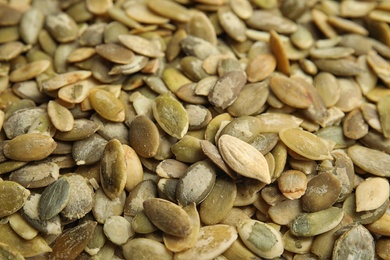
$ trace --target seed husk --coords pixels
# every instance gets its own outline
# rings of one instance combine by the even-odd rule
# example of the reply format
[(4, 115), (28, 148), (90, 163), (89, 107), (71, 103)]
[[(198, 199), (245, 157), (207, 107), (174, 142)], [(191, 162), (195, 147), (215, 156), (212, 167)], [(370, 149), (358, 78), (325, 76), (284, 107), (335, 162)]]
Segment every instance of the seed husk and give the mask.
[(263, 155), (255, 148), (249, 144), (235, 137), (228, 135), (222, 135), (219, 139), (218, 143), (218, 147), (224, 161), (235, 171), (239, 174), (243, 176), (256, 179), (268, 184), (271, 182), (271, 177), (269, 171), (268, 164)]

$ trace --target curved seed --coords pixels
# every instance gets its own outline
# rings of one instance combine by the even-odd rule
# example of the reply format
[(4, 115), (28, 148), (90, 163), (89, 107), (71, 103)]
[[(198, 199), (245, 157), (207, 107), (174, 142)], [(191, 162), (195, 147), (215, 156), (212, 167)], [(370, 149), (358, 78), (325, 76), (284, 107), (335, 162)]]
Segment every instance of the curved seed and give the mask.
[(17, 82), (22, 82), (27, 80), (32, 79), (41, 74), (48, 69), (51, 64), (51, 62), (47, 60), (37, 60), (39, 61), (34, 61), (22, 66), (15, 70), (11, 72), (10, 77), (10, 81)]
[(31, 192), (19, 184), (13, 181), (0, 181), (0, 201), (2, 206), (0, 210), (0, 217), (2, 218), (10, 215), (16, 212), (23, 207), (27, 200)]
[(354, 164), (366, 171), (374, 175), (381, 177), (390, 177), (390, 170), (387, 166), (387, 163), (390, 159), (390, 155), (383, 152), (365, 147), (363, 146), (355, 145), (348, 148), (348, 154), (351, 158)]
[(89, 99), (92, 106), (99, 115), (106, 119), (110, 121), (117, 122), (123, 122), (125, 118), (125, 113), (123, 103), (112, 94), (110, 92), (100, 89), (92, 89), (89, 94)]

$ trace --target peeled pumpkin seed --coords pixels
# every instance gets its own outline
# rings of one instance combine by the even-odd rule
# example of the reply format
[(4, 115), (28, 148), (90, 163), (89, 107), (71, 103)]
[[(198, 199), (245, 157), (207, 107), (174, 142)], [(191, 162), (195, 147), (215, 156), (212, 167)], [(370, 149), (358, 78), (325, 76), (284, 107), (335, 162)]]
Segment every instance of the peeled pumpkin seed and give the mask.
[(23, 217), (20, 213), (15, 213), (9, 216), (8, 215), (8, 220), (11, 227), (18, 235), (26, 240), (30, 240), (37, 236), (38, 234), (38, 230), (37, 230), (30, 225)]
[(50, 258), (55, 259), (68, 258), (66, 259), (76, 258), (82, 251), (91, 239), (95, 228), (98, 222), (92, 221), (85, 221), (85, 222), (73, 228), (69, 229), (69, 231), (63, 234), (59, 237), (57, 239), (53, 246), (53, 250), (50, 255)]
[(3, 243), (0, 243), (0, 256), (5, 259), (12, 259), (19, 260), (23, 260), (24, 258), (19, 252), (12, 248), (7, 244)]
[(99, 89), (91, 89), (89, 95), (89, 99), (92, 106), (99, 115), (108, 120), (115, 122), (123, 122), (125, 118), (124, 106), (115, 96), (107, 91)]
[(42, 163), (38, 164), (30, 164), (26, 166), (19, 169), (14, 170), (9, 177), (10, 180), (17, 182), (27, 188), (34, 188), (45, 187), (58, 179), (59, 175), (59, 168), (57, 164), (53, 163)]
[(56, 142), (50, 137), (45, 135), (39, 134), (30, 133), (18, 136), (6, 143), (3, 149), (4, 154), (11, 159), (22, 161), (31, 161), (40, 160), (45, 158), (51, 154), (54, 150), (56, 146)]
[(233, 39), (239, 42), (242, 42), (246, 40), (245, 30), (246, 28), (245, 24), (228, 6), (224, 7), (218, 8), (218, 12), (217, 12), (220, 24), (226, 33)]
[(180, 206), (186, 206), (194, 202), (197, 204), (201, 203), (207, 196), (211, 191), (215, 183), (216, 177), (216, 173), (214, 167), (210, 162), (206, 161), (199, 161), (189, 167), (183, 177), (179, 181), (177, 185), (176, 194), (176, 198)]
[(338, 259), (344, 259), (348, 258), (361, 257), (367, 259), (373, 259), (375, 254), (374, 239), (370, 233), (365, 227), (361, 225), (356, 226), (351, 228), (343, 234), (335, 242), (333, 253), (333, 257), (331, 258)]
[(271, 182), (271, 177), (269, 171), (268, 164), (263, 155), (255, 148), (249, 144), (235, 137), (228, 135), (222, 135), (219, 139), (218, 143), (218, 147), (223, 158), (226, 163), (235, 171), (239, 174), (246, 177), (253, 178), (259, 180), (268, 184)]
[(382, 177), (386, 177), (390, 176), (390, 173), (388, 169), (385, 165), (387, 164), (386, 162), (390, 159), (389, 155), (380, 151), (357, 145), (355, 145), (348, 148), (348, 154), (351, 158), (355, 165), (372, 174), (376, 176)]
[(67, 85), (83, 80), (91, 76), (91, 71), (85, 71), (81, 70), (79, 71), (75, 71), (61, 74), (48, 79), (43, 82), (42, 83), (42, 88), (47, 91), (55, 90)]
[(121, 216), (110, 216), (106, 221), (104, 224), (104, 233), (110, 241), (117, 245), (121, 245), (125, 244), (134, 232), (131, 231), (131, 223), (123, 217)]
[(118, 38), (121, 43), (133, 51), (142, 55), (149, 57), (156, 58), (164, 56), (164, 53), (157, 49), (155, 45), (151, 42), (146, 39), (136, 35), (131, 35), (128, 34), (124, 35), (119, 35)]
[(22, 208), (31, 192), (16, 182), (12, 181), (0, 181), (0, 198), (2, 206), (0, 213), (0, 217), (2, 218), (12, 214), (16, 212), (21, 208)]
[(168, 94), (158, 96), (154, 101), (152, 109), (153, 109), (153, 114), (160, 127), (168, 134), (174, 137), (181, 139), (187, 133), (189, 125), (188, 116), (182, 104)]
[(104, 223), (108, 217), (113, 216), (118, 216), (122, 214), (123, 214), (126, 197), (126, 193), (124, 192), (118, 197), (112, 200), (106, 196), (103, 190), (102, 189), (98, 189), (95, 193), (95, 202), (92, 209), (92, 213), (95, 219), (100, 223)]
[(5, 244), (23, 256), (23, 258), (38, 256), (52, 251), (52, 250), (43, 238), (39, 235), (30, 240), (25, 240), (12, 230), (11, 226), (7, 223), (8, 224), (0, 224), (0, 233), (2, 234), (2, 238), (0, 240), (0, 244)]
[(173, 258), (173, 254), (161, 243), (152, 239), (144, 238), (135, 238), (130, 240), (125, 244), (122, 247), (125, 258), (130, 260), (145, 259), (168, 260)]
[(307, 192), (307, 180), (306, 176), (303, 172), (294, 170), (289, 170), (282, 173), (278, 180), (278, 185), (279, 189), (283, 194), (286, 197), (291, 200), (298, 199)]
[(66, 206), (69, 200), (70, 189), (69, 184), (66, 177), (62, 177), (46, 188), (42, 193), (42, 195), (39, 201), (38, 209), (39, 211), (39, 217), (43, 220), (47, 220), (51, 219), (62, 211)]
[(15, 82), (20, 82), (35, 78), (35, 77), (39, 75), (48, 69), (50, 65), (50, 61), (44, 60), (37, 60), (39, 61), (34, 61), (24, 65), (12, 71), (10, 75), (10, 81)]
[(132, 191), (126, 199), (125, 206), (123, 210), (125, 215), (133, 216), (144, 209), (143, 202), (148, 199), (155, 198), (157, 197), (157, 187), (156, 183), (151, 180), (144, 180), (137, 185), (136, 185)]
[(271, 226), (263, 222), (251, 219), (243, 221), (239, 223), (237, 228), (240, 237), (245, 245), (253, 252), (257, 255), (261, 257), (267, 258), (271, 258), (280, 257), (283, 252), (283, 240), (281, 234)]
[(195, 245), (191, 248), (175, 254), (175, 259), (179, 260), (200, 258), (203, 259), (213, 259), (223, 253), (227, 249), (231, 246), (238, 236), (237, 231), (234, 227), (226, 225), (220, 224), (216, 224), (218, 225), (213, 225), (201, 227), (199, 233), (198, 239)]
[(330, 207), (330, 208), (312, 213), (301, 213), (292, 221), (291, 225), (291, 229), (290, 229), (293, 234), (297, 236), (308, 237), (324, 233), (330, 230), (339, 224), (343, 217), (344, 213), (342, 209), (335, 207)]
[(111, 139), (106, 145), (104, 149), (102, 158), (100, 164), (100, 168), (101, 184), (103, 189), (105, 193), (110, 199), (114, 199), (118, 197), (123, 191), (125, 187), (127, 179), (126, 170), (126, 164), (124, 150), (120, 141), (116, 139)]
[(356, 211), (358, 212), (376, 209), (380, 207), (389, 198), (390, 190), (388, 181), (382, 178), (376, 177), (371, 177), (366, 179), (357, 186), (356, 191)]

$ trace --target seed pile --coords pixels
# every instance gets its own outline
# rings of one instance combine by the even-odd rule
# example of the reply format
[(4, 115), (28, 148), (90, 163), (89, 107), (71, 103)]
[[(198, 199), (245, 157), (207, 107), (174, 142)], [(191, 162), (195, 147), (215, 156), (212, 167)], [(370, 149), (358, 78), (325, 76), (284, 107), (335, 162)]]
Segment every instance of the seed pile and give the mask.
[(390, 62), (390, 1), (265, 0), (0, 0), (0, 255), (7, 259), (216, 259), (390, 259)]

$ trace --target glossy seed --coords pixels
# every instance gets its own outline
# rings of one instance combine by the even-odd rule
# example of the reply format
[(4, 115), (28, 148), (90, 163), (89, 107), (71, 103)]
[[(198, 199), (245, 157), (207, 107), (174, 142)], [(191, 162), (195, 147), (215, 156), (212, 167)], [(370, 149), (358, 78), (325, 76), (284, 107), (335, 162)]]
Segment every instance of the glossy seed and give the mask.
[(119, 140), (115, 139), (111, 139), (106, 145), (104, 149), (102, 158), (100, 164), (100, 171), (101, 181), (102, 187), (105, 193), (110, 199), (114, 199), (118, 197), (123, 191), (126, 184), (127, 179), (126, 170), (126, 164), (124, 151), (122, 145)]

